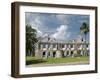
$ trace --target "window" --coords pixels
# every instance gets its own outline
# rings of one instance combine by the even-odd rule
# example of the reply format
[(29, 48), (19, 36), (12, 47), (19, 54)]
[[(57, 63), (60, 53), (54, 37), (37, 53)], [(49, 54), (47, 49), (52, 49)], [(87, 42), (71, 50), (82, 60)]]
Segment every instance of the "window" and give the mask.
[(51, 43), (50, 48), (53, 48), (53, 45)]
[(64, 46), (66, 45), (62, 44), (62, 48), (64, 48)]
[(88, 44), (86, 46), (88, 49)]
[(71, 44), (70, 47), (73, 48), (73, 44)]
[(47, 47), (45, 45), (45, 44), (43, 44), (43, 48)]
[(56, 44), (53, 44), (53, 48), (57, 47), (56, 46)]
[(40, 46), (41, 50), (43, 48), (43, 44), (41, 44)]

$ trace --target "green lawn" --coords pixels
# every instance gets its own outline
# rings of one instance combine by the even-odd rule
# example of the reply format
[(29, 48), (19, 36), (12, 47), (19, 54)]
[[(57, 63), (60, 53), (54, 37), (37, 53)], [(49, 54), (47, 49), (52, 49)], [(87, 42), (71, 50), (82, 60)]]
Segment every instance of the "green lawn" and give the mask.
[(58, 63), (62, 63), (73, 62), (85, 61), (89, 61), (89, 57), (87, 56), (76, 57), (72, 57), (58, 58), (52, 58), (42, 59), (38, 59), (34, 57), (31, 57), (27, 56), (26, 59), (26, 65), (37, 64), (41, 63), (46, 64)]

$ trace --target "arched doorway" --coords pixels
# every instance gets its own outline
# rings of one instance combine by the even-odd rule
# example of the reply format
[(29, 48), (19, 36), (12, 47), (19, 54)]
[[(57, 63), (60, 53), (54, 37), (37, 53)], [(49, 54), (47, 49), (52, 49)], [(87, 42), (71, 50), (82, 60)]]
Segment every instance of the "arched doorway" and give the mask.
[(71, 56), (73, 56), (73, 51), (71, 51)]
[(42, 57), (45, 57), (46, 53), (47, 52), (43, 51)]
[(56, 57), (56, 52), (54, 50), (53, 55), (53, 57)]

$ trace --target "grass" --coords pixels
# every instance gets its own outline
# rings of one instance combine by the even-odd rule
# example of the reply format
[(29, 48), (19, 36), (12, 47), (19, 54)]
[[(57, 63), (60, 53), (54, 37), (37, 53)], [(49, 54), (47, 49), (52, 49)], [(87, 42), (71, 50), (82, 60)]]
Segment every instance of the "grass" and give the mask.
[(27, 56), (26, 59), (26, 65), (37, 64), (41, 63), (46, 64), (60, 63), (74, 62), (85, 61), (89, 61), (89, 56), (84, 56), (76, 57), (72, 57), (58, 58), (52, 58), (42, 59), (38, 59), (35, 57), (31, 57)]

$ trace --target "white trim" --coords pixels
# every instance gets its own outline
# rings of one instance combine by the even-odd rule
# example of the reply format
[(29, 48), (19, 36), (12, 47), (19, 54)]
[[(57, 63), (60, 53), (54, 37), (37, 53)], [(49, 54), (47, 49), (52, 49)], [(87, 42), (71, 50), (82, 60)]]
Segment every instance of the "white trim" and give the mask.
[[(19, 50), (20, 49), (19, 53), (20, 59), (20, 74), (31, 74), (46, 73), (61, 72), (66, 72), (81, 71), (94, 70), (95, 68), (95, 49), (94, 51), (95, 47), (95, 33), (94, 35), (95, 31), (95, 22), (94, 24), (95, 20), (94, 22), (95, 15), (94, 17), (95, 12), (92, 10), (88, 10), (74, 9), (70, 9), (66, 8), (66, 9), (61, 8), (57, 8), (43, 7), (37, 7), (33, 6), (35, 7), (29, 6), (21, 6), (20, 9), (20, 44), (19, 48), (20, 46)], [(80, 65), (70, 66), (72, 65), (68, 66), (58, 66), (54, 67), (56, 66), (41, 67), (32, 67), (30, 68), (26, 67), (25, 62), (25, 12), (34, 12), (49, 13), (61, 13), (70, 14), (74, 13), (72, 14), (77, 14), (90, 15), (90, 34), (91, 32), (90, 37), (90, 54), (91, 52), (90, 57), (90, 64), (88, 65)]]

